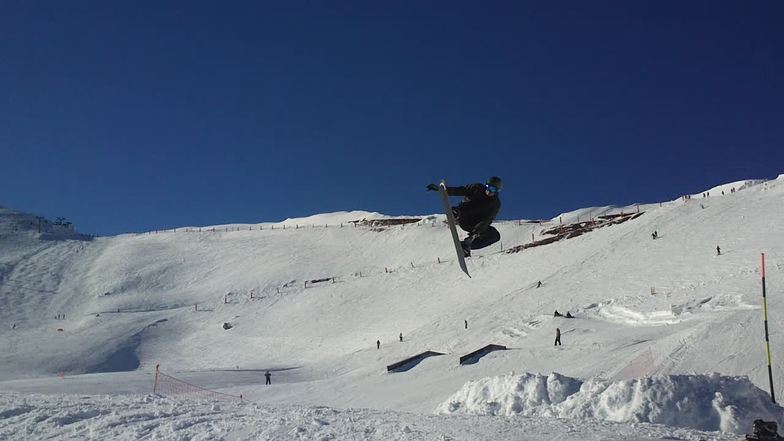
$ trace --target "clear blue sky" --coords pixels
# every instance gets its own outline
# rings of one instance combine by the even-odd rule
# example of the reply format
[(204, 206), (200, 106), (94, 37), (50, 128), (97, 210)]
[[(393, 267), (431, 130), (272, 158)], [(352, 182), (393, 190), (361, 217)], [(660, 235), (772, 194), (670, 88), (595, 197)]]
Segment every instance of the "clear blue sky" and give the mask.
[(0, 205), (50, 217), (65, 216), (81, 231), (100, 235), (192, 225), (270, 221), (319, 213), (358, 209), (393, 214), (427, 214), (441, 211), (435, 195), (424, 191), (425, 185), (444, 177), (453, 185), (500, 176), (506, 181), (501, 219), (546, 218), (580, 207), (665, 200), (742, 178), (773, 178), (784, 170), (784, 1), (485, 1), (285, 1), (271, 2), (35, 1), (11, 0), (0, 5)]

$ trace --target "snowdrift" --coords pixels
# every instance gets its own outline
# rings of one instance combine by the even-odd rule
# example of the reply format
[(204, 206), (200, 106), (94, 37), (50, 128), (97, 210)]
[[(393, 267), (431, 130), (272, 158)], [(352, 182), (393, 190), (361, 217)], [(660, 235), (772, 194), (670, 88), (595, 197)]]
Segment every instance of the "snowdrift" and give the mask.
[(507, 416), (546, 417), (578, 419), (593, 418), (615, 422), (644, 422), (709, 431), (740, 433), (747, 431), (754, 419), (776, 420), (781, 425), (782, 407), (772, 403), (767, 393), (754, 386), (746, 377), (731, 377), (717, 375), (667, 375), (621, 381), (612, 381), (594, 378), (583, 381), (554, 373), (547, 375), (526, 373), (522, 375), (508, 375), (471, 381), (436, 409), (437, 414), (463, 414)]

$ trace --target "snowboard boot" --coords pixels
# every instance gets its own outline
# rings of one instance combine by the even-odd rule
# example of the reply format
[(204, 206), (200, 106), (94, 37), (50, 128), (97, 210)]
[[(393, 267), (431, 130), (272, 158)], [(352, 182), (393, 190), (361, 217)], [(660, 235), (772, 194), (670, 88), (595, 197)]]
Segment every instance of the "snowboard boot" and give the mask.
[(783, 438), (777, 432), (777, 426), (776, 422), (770, 422), (759, 419), (753, 422), (753, 435), (746, 435), (746, 440), (761, 441), (781, 441)]
[(466, 258), (471, 256), (471, 245), (469, 241), (465, 240), (461, 242), (461, 246), (463, 253)]

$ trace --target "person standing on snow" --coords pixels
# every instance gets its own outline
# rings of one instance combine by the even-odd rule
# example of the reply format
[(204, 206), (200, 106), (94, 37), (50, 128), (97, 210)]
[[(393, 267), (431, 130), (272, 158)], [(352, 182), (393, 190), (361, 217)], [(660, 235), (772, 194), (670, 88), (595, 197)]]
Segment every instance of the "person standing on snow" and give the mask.
[(271, 374), (269, 371), (265, 371), (267, 372), (263, 375), (266, 377), (266, 385), (271, 385)]
[(554, 346), (557, 345), (561, 345), (561, 332), (559, 328), (556, 328), (556, 334)]
[[(460, 228), (469, 233), (461, 243), (464, 254), (468, 258), (471, 254), (471, 250), (484, 248), (500, 240), (500, 234), (491, 224), (499, 213), (501, 204), (498, 194), (503, 186), (502, 180), (495, 175), (487, 180), (484, 184), (476, 183), (455, 187), (446, 187), (448, 196), (464, 196), (463, 201), (453, 209), (456, 221)], [(439, 186), (435, 184), (429, 184), (426, 188), (430, 191), (438, 191)]]

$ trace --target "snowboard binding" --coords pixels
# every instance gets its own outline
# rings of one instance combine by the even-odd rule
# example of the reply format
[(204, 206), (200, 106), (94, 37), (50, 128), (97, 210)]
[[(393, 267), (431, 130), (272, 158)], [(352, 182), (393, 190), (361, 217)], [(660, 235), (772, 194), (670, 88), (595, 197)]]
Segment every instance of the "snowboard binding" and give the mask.
[(784, 440), (777, 432), (777, 423), (772, 421), (765, 421), (761, 419), (758, 419), (753, 422), (753, 435), (746, 435), (746, 440), (753, 441), (780, 441)]

